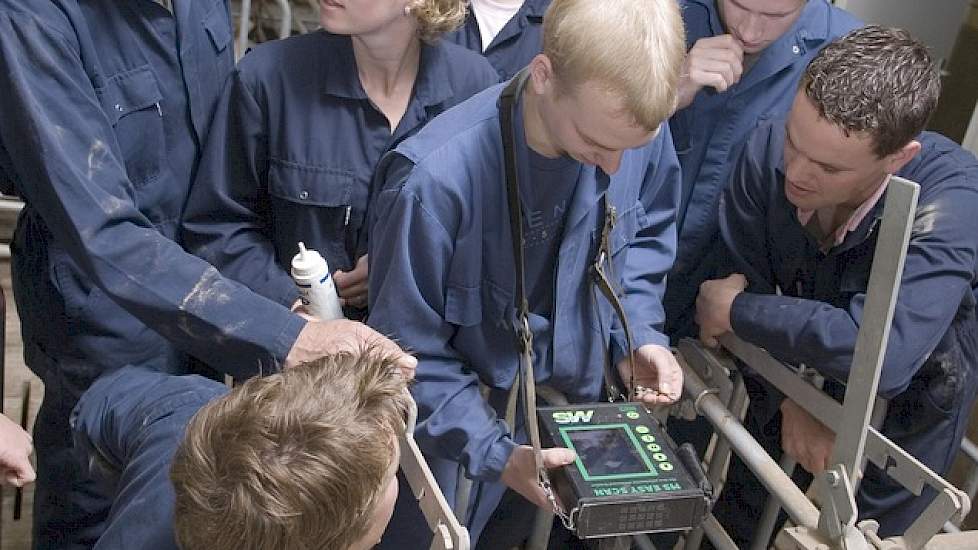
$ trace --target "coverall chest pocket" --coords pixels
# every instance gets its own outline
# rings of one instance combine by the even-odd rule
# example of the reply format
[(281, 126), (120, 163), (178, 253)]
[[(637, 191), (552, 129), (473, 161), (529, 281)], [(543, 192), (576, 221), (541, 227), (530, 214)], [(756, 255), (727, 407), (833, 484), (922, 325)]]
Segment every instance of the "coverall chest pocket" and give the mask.
[(268, 190), (273, 199), (273, 217), (275, 240), (289, 250), (293, 250), (299, 240), (324, 254), (331, 270), (340, 269), (347, 270), (351, 268), (351, 260), (348, 256), (346, 229), (350, 221), (355, 178), (352, 171), (319, 165), (303, 164), (270, 158), (268, 178)]
[(224, 84), (225, 78), (234, 65), (233, 48), (229, 47), (232, 41), (232, 28), (226, 3), (222, 0), (218, 0), (209, 6), (205, 6), (201, 8), (205, 13), (201, 20), (203, 33), (199, 41), (201, 47), (198, 54), (199, 71), (195, 78), (200, 89), (201, 96), (217, 98)]
[(449, 283), (446, 290), (445, 313), (445, 319), (450, 323), (464, 327), (469, 327), (487, 323), (499, 330), (509, 332), (513, 330), (512, 323), (515, 318), (515, 308), (512, 295), (496, 285), (486, 280), (481, 285), (469, 286)]
[[(161, 172), (166, 146), (161, 107), (162, 95), (150, 66), (146, 65), (116, 74), (106, 80), (104, 86), (96, 91), (114, 128), (130, 182), (137, 188), (157, 178)], [(90, 162), (95, 162), (109, 153), (105, 144), (94, 142), (89, 155)]]
[(227, 47), (231, 40), (231, 29), (225, 4), (221, 0), (214, 3), (207, 14), (203, 17), (202, 24), (216, 52), (223, 52)]

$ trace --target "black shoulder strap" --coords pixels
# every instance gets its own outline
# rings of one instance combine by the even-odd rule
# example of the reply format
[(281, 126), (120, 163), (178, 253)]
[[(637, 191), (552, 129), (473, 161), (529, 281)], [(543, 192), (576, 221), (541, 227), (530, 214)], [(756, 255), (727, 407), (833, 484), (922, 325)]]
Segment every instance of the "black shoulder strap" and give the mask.
[[(521, 202), (519, 195), (519, 186), (515, 147), (516, 138), (513, 117), (516, 103), (522, 94), (529, 76), (528, 69), (523, 69), (510, 81), (501, 94), (499, 104), (501, 134), (505, 165), (505, 175), (514, 259), (516, 286), (516, 306), (520, 324), (528, 317), (528, 304), (526, 293), (524, 272), (525, 266)], [(522, 333), (519, 338), (524, 339)]]

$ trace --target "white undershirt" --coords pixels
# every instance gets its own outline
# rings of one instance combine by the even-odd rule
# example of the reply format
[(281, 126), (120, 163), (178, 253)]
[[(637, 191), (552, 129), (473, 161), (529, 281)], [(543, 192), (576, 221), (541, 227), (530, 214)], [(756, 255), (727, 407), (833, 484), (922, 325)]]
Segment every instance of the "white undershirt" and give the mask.
[(471, 8), (476, 18), (481, 34), (483, 52), (487, 49), (499, 32), (519, 10), (523, 4), (523, 0), (471, 0)]

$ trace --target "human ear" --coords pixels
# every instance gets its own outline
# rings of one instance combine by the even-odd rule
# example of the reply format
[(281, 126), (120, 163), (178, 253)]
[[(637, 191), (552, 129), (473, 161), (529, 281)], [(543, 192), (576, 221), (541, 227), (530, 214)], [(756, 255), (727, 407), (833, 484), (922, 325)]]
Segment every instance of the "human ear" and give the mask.
[(533, 58), (528, 66), (530, 83), (533, 91), (536, 95), (543, 95), (551, 91), (554, 85), (554, 76), (551, 62), (547, 56), (541, 53), (537, 55)]
[(921, 149), (921, 143), (915, 140), (912, 140), (895, 152), (886, 157), (886, 173), (891, 174), (897, 173), (919, 153)]

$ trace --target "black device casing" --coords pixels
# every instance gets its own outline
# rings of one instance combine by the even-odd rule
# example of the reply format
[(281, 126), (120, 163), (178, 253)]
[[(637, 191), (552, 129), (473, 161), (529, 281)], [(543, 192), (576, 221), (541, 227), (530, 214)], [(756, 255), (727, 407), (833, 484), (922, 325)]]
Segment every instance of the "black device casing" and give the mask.
[(550, 471), (551, 481), (560, 500), (574, 522), (574, 532), (580, 539), (692, 529), (701, 523), (710, 509), (710, 498), (701, 484), (695, 481), (677, 452), (675, 444), (658, 422), (644, 407), (634, 403), (598, 403), (558, 407), (541, 407), (537, 409), (544, 447), (575, 447), (566, 436), (570, 431), (612, 428), (625, 430), (642, 447), (640, 456), (653, 466), (654, 474), (590, 476), (580, 457), (574, 463)]

